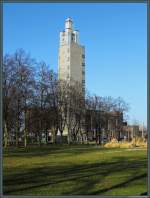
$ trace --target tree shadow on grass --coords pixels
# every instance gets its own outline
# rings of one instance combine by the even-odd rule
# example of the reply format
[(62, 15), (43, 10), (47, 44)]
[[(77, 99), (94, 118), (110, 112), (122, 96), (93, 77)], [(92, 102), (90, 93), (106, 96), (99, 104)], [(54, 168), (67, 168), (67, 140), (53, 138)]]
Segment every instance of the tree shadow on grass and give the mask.
[(23, 157), (21, 156), (32, 158), (32, 157), (48, 155), (48, 154), (52, 155), (50, 154), (71, 154), (71, 155), (84, 153), (91, 152), (94, 150), (92, 149), (99, 150), (97, 149), (106, 150), (103, 148), (98, 148), (93, 145), (44, 145), (40, 147), (35, 146), (31, 146), (26, 148), (14, 148), (16, 147), (9, 148), (5, 150), (4, 149), (3, 156), (6, 157)]
[[(109, 190), (123, 186), (137, 179), (141, 178), (146, 177), (146, 173), (139, 174), (141, 169), (145, 168), (147, 166), (146, 162), (142, 159), (135, 163), (133, 160), (128, 160), (123, 157), (116, 157), (113, 162), (103, 162), (87, 164), (74, 165), (70, 164), (71, 165), (58, 166), (60, 165), (54, 166), (45, 166), (40, 168), (38, 167), (32, 168), (25, 172), (21, 173), (16, 171), (14, 174), (7, 176), (4, 180), (4, 194), (16, 195), (14, 194), (22, 191), (28, 193), (28, 191), (48, 186), (61, 184), (65, 182), (76, 182), (81, 185), (74, 187), (72, 191), (67, 190), (59, 195), (65, 194), (69, 194), (71, 195), (75, 194), (81, 195), (90, 194), (100, 194)], [(126, 169), (130, 173), (130, 177), (124, 181), (117, 184), (111, 186), (111, 187), (93, 191), (95, 183), (103, 182), (106, 176), (116, 173), (117, 174), (123, 173)], [(48, 193), (52, 196), (51, 192)], [(86, 189), (88, 184), (88, 190)]]
[(140, 195), (148, 195), (147, 192), (143, 192), (145, 193), (141, 193)]
[(137, 180), (147, 177), (147, 175), (148, 174), (144, 173), (136, 176), (135, 175), (134, 173), (134, 177), (132, 177), (129, 179), (125, 181), (118, 184), (112, 186), (112, 187), (101, 189), (103, 190), (99, 190), (92, 192), (95, 194), (93, 195), (101, 194), (108, 191), (118, 188), (123, 187), (129, 184), (129, 183), (134, 181)]

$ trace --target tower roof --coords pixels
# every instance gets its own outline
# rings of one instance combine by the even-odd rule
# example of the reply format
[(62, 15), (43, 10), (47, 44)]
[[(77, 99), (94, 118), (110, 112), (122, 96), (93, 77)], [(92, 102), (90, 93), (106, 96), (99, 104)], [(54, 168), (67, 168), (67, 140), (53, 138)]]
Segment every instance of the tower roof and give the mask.
[(70, 17), (69, 16), (66, 20), (66, 21), (70, 21), (73, 22), (72, 18)]

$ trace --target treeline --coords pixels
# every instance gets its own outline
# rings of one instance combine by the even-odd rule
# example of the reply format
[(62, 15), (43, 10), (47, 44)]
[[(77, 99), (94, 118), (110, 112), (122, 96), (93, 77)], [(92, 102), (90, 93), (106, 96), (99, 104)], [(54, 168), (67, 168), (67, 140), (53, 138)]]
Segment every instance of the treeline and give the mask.
[[(57, 135), (59, 130), (60, 138), (60, 143), (62, 143), (64, 130), (66, 130), (68, 134), (67, 139), (68, 143), (75, 142), (82, 142), (88, 139), (89, 131), (96, 134), (96, 141), (101, 142), (101, 137), (102, 129), (109, 131), (108, 127), (109, 115), (110, 112), (119, 112), (122, 114), (128, 109), (128, 105), (120, 98), (114, 99), (111, 97), (102, 97), (95, 95), (90, 95), (87, 90), (84, 98), (82, 91), (82, 87), (78, 82), (69, 83), (57, 79), (57, 74), (47, 66), (45, 62), (38, 62), (30, 57), (24, 50), (20, 49), (13, 54), (6, 54), (3, 59), (3, 129), (4, 133), (3, 134), (4, 146), (7, 147), (12, 143), (18, 146), (20, 141), (25, 147), (29, 144), (35, 143), (42, 144), (42, 138), (44, 134), (46, 143), (48, 143), (49, 134), (51, 134), (52, 142), (57, 144)], [(93, 124), (89, 124), (89, 119), (91, 120)]]

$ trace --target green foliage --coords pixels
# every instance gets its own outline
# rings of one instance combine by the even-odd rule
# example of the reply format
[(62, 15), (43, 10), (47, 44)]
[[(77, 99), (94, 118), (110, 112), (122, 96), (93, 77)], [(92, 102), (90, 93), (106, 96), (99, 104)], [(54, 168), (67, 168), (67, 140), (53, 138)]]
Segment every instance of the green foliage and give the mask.
[(4, 151), (3, 169), (4, 183), (4, 194), (7, 195), (140, 195), (147, 192), (147, 151), (143, 149), (139, 150), (131, 149), (118, 149), (102, 148), (98, 146), (88, 145), (62, 145), (58, 146), (52, 145), (47, 146), (22, 148), (19, 149), (15, 148), (9, 148)]

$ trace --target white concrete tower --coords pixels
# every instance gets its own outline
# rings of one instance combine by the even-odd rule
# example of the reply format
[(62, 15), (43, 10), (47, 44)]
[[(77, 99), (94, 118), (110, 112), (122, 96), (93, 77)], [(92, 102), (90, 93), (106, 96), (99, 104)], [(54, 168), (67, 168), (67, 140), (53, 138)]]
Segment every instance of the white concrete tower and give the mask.
[(82, 84), (82, 90), (84, 94), (85, 92), (85, 48), (79, 44), (79, 33), (76, 29), (74, 32), (73, 27), (73, 22), (71, 18), (67, 18), (65, 22), (65, 30), (61, 32), (60, 33), (60, 39), (59, 54), (58, 63), (59, 69), (58, 73), (59, 75), (59, 79), (67, 80), (71, 83), (72, 81), (76, 81)]

